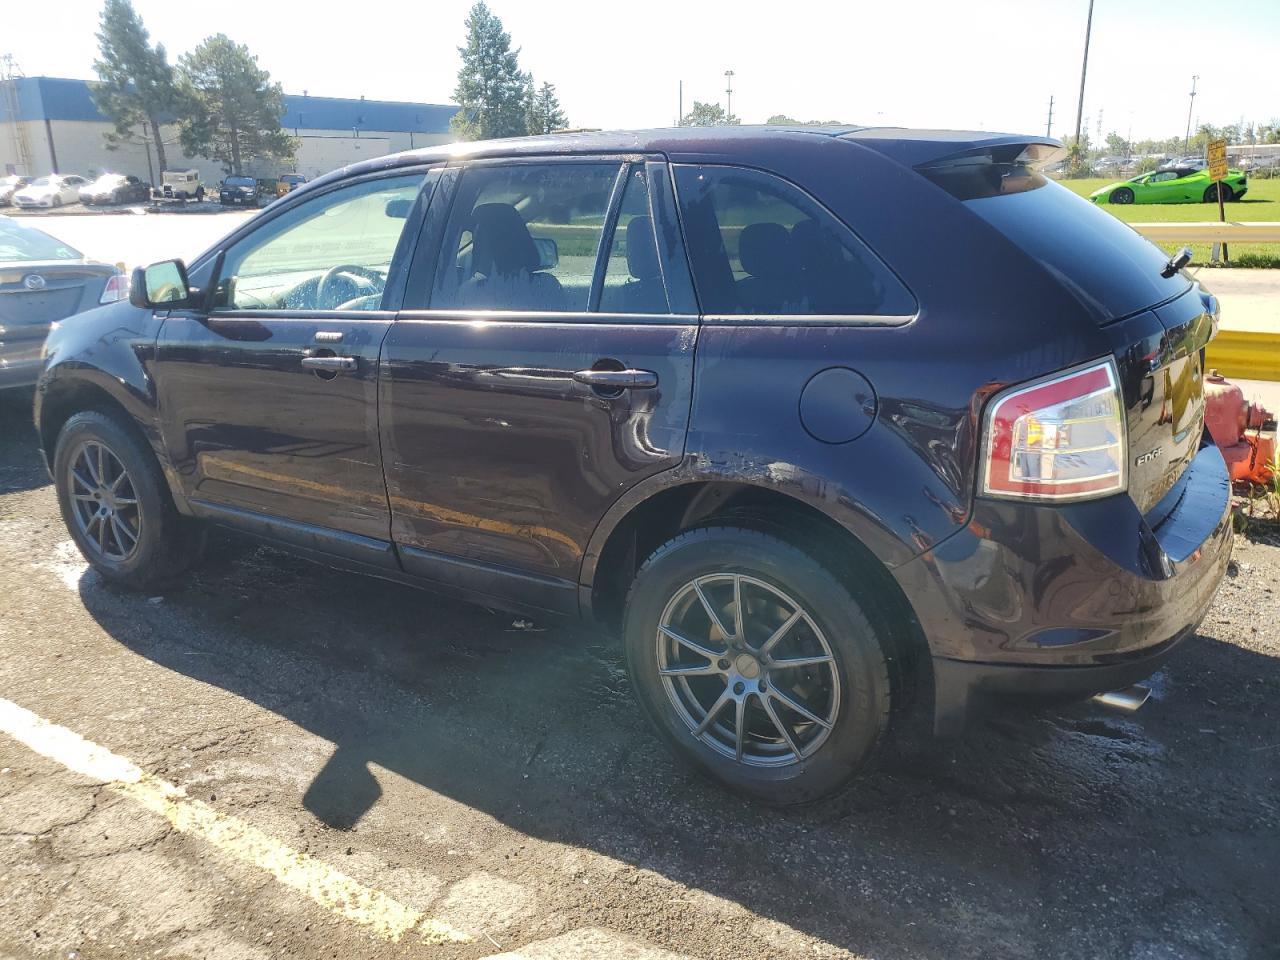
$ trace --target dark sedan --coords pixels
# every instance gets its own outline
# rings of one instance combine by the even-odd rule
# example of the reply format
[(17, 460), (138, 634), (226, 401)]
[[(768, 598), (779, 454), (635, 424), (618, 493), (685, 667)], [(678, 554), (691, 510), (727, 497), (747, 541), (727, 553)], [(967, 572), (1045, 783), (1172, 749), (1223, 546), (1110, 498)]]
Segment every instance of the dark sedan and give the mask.
[(80, 201), (86, 205), (103, 204), (144, 203), (150, 200), (151, 186), (135, 176), (110, 173), (106, 173), (80, 189)]
[(79, 251), (38, 230), (26, 226), (11, 218), (0, 216), (0, 389), (33, 386), (39, 376), (43, 342), (53, 323), (94, 306), (122, 299), (127, 295), (127, 279), (115, 266), (90, 261)]

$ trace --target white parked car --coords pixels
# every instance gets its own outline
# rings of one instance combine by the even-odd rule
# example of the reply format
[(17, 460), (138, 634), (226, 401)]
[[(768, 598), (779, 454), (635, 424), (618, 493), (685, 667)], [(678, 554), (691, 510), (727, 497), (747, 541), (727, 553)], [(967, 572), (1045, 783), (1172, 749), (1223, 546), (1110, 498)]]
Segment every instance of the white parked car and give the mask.
[(64, 176), (53, 174), (35, 180), (14, 194), (13, 203), (19, 207), (57, 207), (67, 203), (79, 202), (79, 189), (87, 184), (87, 180), (77, 175)]

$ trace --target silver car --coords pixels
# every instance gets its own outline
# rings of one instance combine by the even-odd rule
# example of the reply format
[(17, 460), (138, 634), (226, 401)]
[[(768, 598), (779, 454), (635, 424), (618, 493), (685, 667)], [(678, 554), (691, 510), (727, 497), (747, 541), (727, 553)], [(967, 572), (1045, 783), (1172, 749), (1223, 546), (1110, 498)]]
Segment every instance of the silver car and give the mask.
[(117, 267), (88, 260), (82, 253), (43, 232), (26, 226), (11, 217), (0, 216), (0, 389), (34, 386), (40, 371), (42, 345), (52, 323), (92, 307), (127, 297), (128, 281)]

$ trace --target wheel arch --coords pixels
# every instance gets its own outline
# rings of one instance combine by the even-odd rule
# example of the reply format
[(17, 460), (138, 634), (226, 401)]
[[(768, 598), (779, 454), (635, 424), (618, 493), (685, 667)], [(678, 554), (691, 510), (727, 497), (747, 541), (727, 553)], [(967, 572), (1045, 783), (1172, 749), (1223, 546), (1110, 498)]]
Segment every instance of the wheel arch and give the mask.
[(619, 627), (628, 589), (641, 564), (657, 547), (683, 531), (720, 520), (762, 530), (806, 552), (825, 565), (869, 606), (868, 614), (891, 640), (893, 649), (888, 652), (896, 704), (912, 702), (918, 684), (929, 676), (931, 665), (928, 643), (910, 601), (886, 564), (858, 535), (817, 507), (779, 489), (743, 481), (692, 477), (669, 483), (630, 504), (598, 529), (586, 553), (580, 587), (581, 604), (587, 616), (615, 630)]

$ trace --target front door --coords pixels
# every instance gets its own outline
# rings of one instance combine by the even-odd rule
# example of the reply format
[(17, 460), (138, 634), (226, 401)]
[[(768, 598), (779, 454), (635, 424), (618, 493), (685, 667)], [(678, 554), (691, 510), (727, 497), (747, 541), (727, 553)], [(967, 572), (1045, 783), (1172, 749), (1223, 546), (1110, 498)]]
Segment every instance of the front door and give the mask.
[(639, 480), (675, 466), (683, 456), (697, 329), (687, 268), (680, 257), (665, 164), (595, 158), (474, 163), (447, 172), (432, 204), (419, 249), (439, 252), (415, 262), (404, 306), (384, 344), (381, 409), (384, 456), (393, 532), (405, 570), (469, 593), (567, 612), (575, 610), (578, 573), (590, 534), (611, 504)]
[(394, 566), (378, 438), (377, 377), (379, 351), (395, 314), (385, 301), (408, 216), (427, 176), (420, 170), (342, 183), (290, 207), (232, 243), (224, 253), (207, 312), (177, 312), (165, 321), (158, 343), (156, 371), (165, 440), (189, 502), (197, 514), (243, 526), (274, 537), (380, 565)]

